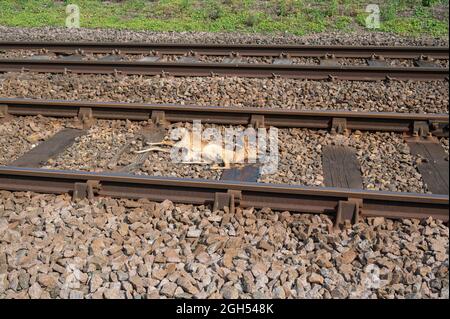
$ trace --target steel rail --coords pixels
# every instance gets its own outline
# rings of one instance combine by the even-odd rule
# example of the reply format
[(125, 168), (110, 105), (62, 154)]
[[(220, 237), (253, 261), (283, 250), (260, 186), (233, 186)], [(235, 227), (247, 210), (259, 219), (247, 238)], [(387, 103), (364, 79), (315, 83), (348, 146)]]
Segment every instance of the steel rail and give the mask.
[(334, 119), (344, 119), (346, 128), (351, 130), (372, 131), (381, 131), (407, 133), (413, 130), (416, 123), (425, 122), (431, 132), (437, 136), (448, 136), (449, 128), (449, 114), (424, 114), (373, 112), (336, 111), (332, 110), (286, 110), (263, 108), (247, 108), (187, 105), (132, 103), (81, 101), (49, 100), (8, 98), (0, 98), (0, 103), (5, 113), (18, 116), (34, 116), (38, 115), (54, 117), (75, 117), (79, 115), (81, 110), (85, 108), (90, 109), (93, 118), (108, 119), (148, 120), (158, 116), (171, 123), (199, 120), (206, 124), (237, 125), (245, 125), (254, 124), (257, 120), (261, 126), (270, 126), (286, 128), (332, 129)]
[(239, 192), (240, 196), (236, 204), (243, 208), (263, 208), (267, 207), (277, 211), (286, 211), (308, 213), (323, 213), (327, 214), (336, 213), (340, 202), (352, 199), (360, 200), (360, 215), (365, 217), (378, 216), (393, 218), (418, 218), (422, 219), (430, 217), (448, 221), (449, 217), (449, 196), (411, 193), (400, 193), (321, 187), (311, 187), (254, 183), (232, 182), (174, 178), (141, 176), (113, 173), (96, 173), (73, 171), (38, 169), (10, 167), (0, 167), (0, 189), (11, 191), (29, 191), (41, 193), (52, 193), (56, 194), (73, 193), (77, 184), (96, 182), (95, 194), (101, 196), (134, 198), (146, 198), (153, 201), (162, 201), (167, 199), (177, 203), (201, 205), (209, 205), (214, 203), (217, 194), (222, 194), (230, 192)]
[(160, 75), (167, 74), (173, 76), (233, 76), (263, 78), (272, 77), (281, 77), (299, 79), (323, 80), (333, 78), (345, 80), (360, 80), (364, 81), (392, 79), (405, 80), (448, 80), (449, 69), (441, 67), (387, 67), (365, 66), (320, 66), (295, 64), (291, 65), (271, 64), (256, 64), (240, 63), (236, 64), (195, 62), (197, 63), (159, 62), (120, 61), (116, 62), (106, 61), (76, 61), (54, 60), (6, 59), (0, 59), (0, 72), (16, 72), (29, 71), (45, 73), (61, 73), (108, 74), (147, 75)]
[(152, 52), (158, 52), (162, 54), (185, 54), (190, 52), (194, 52), (202, 55), (225, 56), (229, 55), (233, 53), (243, 56), (278, 56), (281, 54), (288, 54), (293, 57), (319, 57), (331, 54), (337, 57), (358, 58), (369, 58), (374, 55), (383, 56), (387, 58), (418, 58), (422, 56), (426, 56), (438, 59), (449, 59), (449, 47), (434, 47), (430, 46), (426, 47), (414, 46), (332, 46), (310, 45), (262, 45), (240, 44), (229, 44), (225, 45), (217, 44), (178, 44), (164, 43), (160, 44), (156, 43), (100, 43), (78, 42), (19, 42), (9, 41), (7, 42), (0, 42), (0, 50), (30, 50), (45, 49), (52, 52), (73, 53), (79, 50), (91, 53), (110, 53), (113, 51), (119, 51), (124, 54), (148, 54)]

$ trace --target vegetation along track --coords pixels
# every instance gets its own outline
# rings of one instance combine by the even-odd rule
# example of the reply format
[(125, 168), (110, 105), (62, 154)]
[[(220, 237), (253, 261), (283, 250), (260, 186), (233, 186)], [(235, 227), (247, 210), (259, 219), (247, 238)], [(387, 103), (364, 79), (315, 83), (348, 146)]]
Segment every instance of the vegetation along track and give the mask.
[[(441, 158), (440, 146), (434, 136), (448, 136), (448, 116), (444, 114), (411, 114), (322, 111), (279, 111), (267, 109), (255, 109), (187, 106), (89, 102), (32, 100), (26, 99), (0, 99), (0, 116), (4, 122), (11, 115), (39, 115), (57, 117), (78, 117), (86, 126), (93, 125), (94, 118), (140, 120), (153, 120), (155, 124), (162, 125), (166, 122), (176, 122), (200, 119), (208, 123), (225, 124), (251, 124), (257, 127), (268, 126), (320, 128), (340, 132), (347, 130), (374, 130), (403, 132), (411, 148), (429, 156), (421, 167), (423, 176), (438, 190), (432, 194), (401, 193), (363, 190), (344, 186), (355, 174), (351, 167), (344, 163), (348, 154), (336, 152), (334, 156), (344, 155), (330, 166), (333, 183), (326, 187), (314, 187), (262, 184), (248, 181), (237, 173), (237, 178), (218, 181), (157, 177), (148, 177), (110, 172), (97, 173), (41, 169), (27, 164), (25, 159), (0, 168), (0, 189), (14, 191), (31, 191), (47, 193), (70, 193), (76, 198), (99, 196), (146, 198), (155, 201), (169, 200), (180, 203), (213, 205), (217, 209), (225, 208), (232, 212), (236, 206), (261, 208), (268, 207), (276, 210), (298, 212), (336, 214), (336, 222), (340, 223), (346, 220), (354, 220), (361, 216), (380, 216), (394, 218), (423, 218), (432, 217), (448, 221), (448, 162)], [(54, 156), (54, 149), (63, 150), (66, 140), (60, 136), (56, 139), (51, 139), (32, 149), (33, 156)]]
[[(212, 45), (176, 44), (101, 44), (79, 43), (38, 43), (2, 42), (0, 46), (0, 50), (31, 50), (42, 49), (60, 54), (57, 59), (52, 59), (48, 56), (42, 55), (21, 59), (0, 59), (0, 72), (16, 72), (20, 71), (92, 73), (104, 74), (111, 73), (157, 75), (166, 74), (177, 76), (208, 76), (213, 75), (251, 77), (271, 77), (275, 76), (304, 79), (321, 79), (336, 78), (350, 80), (382, 80), (388, 78), (403, 80), (429, 80), (448, 79), (448, 68), (434, 63), (433, 59), (448, 59), (448, 48), (412, 47), (386, 47), (314, 46), (236, 45), (230, 46)], [(391, 66), (386, 63), (385, 58), (402, 58), (415, 59), (414, 67), (405, 67)], [(261, 64), (243, 63), (242, 56), (262, 56), (277, 57), (269, 64)], [(319, 65), (292, 64), (295, 57), (319, 57)], [(200, 55), (229, 56), (221, 63), (202, 62), (198, 59)], [(366, 58), (366, 65), (340, 65), (340, 58)], [(161, 54), (185, 54), (176, 62), (161, 62)], [(82, 56), (85, 52), (110, 54), (95, 60), (85, 61)], [(126, 61), (121, 54), (145, 54), (143, 58), (137, 61)]]

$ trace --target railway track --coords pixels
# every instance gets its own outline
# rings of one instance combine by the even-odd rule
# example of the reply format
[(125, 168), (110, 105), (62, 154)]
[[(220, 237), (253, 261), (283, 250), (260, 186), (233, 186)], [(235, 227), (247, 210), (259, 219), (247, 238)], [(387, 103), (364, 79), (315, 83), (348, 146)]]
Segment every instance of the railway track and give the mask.
[(246, 108), (186, 105), (131, 103), (49, 100), (7, 98), (0, 98), (0, 115), (32, 116), (39, 115), (55, 117), (78, 117), (86, 120), (93, 119), (116, 119), (145, 121), (151, 119), (158, 122), (182, 122), (200, 120), (206, 124), (239, 125), (253, 125), (258, 127), (271, 126), (283, 128), (296, 128), (329, 129), (339, 133), (345, 130), (378, 131), (405, 133), (426, 136), (430, 133), (437, 137), (448, 136), (448, 114), (421, 114), (382, 112), (323, 111), (287, 110), (280, 110), (265, 108)]
[(430, 216), (448, 222), (449, 195), (436, 195), (405, 193), (396, 193), (333, 188), (322, 188), (237, 182), (147, 177), (132, 176), (123, 174), (111, 173), (93, 173), (9, 167), (0, 167), (0, 189), (15, 191), (28, 191), (59, 194), (69, 193), (78, 198), (92, 197), (96, 195), (101, 196), (134, 198), (146, 198), (153, 201), (163, 201), (167, 199), (177, 203), (182, 203), (204, 205), (213, 205), (217, 210), (227, 206), (231, 211), (237, 206), (244, 208), (263, 208), (268, 207), (274, 210), (308, 213), (336, 214), (338, 220), (352, 220), (362, 217), (380, 216), (391, 218), (426, 218)]
[(436, 59), (449, 59), (449, 47), (421, 47), (405, 46), (401, 47), (373, 46), (322, 46), (300, 45), (232, 45), (204, 44), (181, 44), (131, 43), (117, 43), (61, 42), (0, 42), (0, 51), (9, 50), (38, 50), (43, 49), (55, 53), (74, 54), (81, 51), (88, 53), (109, 53), (116, 52), (126, 54), (144, 54), (157, 53), (178, 55), (182, 54), (195, 53), (200, 55), (221, 56), (237, 55), (240, 56), (268, 56), (277, 57), (281, 55), (288, 55), (292, 57), (322, 57), (328, 55), (333, 55), (337, 58), (370, 58), (374, 55), (387, 58), (413, 58), (417, 59), (424, 56)]
[[(359, 177), (355, 175), (355, 165), (348, 163), (351, 156), (349, 149), (334, 150), (327, 160), (331, 182), (328, 187), (311, 187), (278, 185), (249, 182), (237, 173), (234, 180), (224, 180), (218, 181), (148, 177), (109, 172), (95, 173), (41, 169), (27, 164), (31, 157), (49, 157), (55, 155), (54, 149), (63, 150), (69, 143), (62, 137), (52, 138), (35, 148), (33, 155), (0, 168), (0, 189), (15, 191), (30, 191), (48, 193), (70, 193), (76, 198), (99, 196), (146, 198), (155, 201), (169, 200), (179, 203), (210, 205), (217, 209), (226, 208), (232, 211), (236, 206), (261, 208), (268, 207), (274, 210), (286, 210), (296, 212), (335, 214), (337, 223), (357, 219), (361, 216), (378, 216), (394, 218), (423, 218), (432, 217), (448, 221), (448, 162), (442, 158), (442, 151), (434, 136), (448, 136), (448, 114), (411, 114), (317, 111), (281, 111), (265, 109), (257, 109), (162, 105), (16, 99), (0, 99), (0, 117), (7, 121), (9, 116), (38, 115), (57, 117), (77, 117), (87, 125), (92, 125), (95, 118), (109, 119), (152, 120), (157, 124), (168, 122), (184, 122), (194, 119), (201, 119), (206, 123), (263, 126), (318, 128), (339, 132), (346, 130), (390, 131), (403, 133), (412, 150), (429, 157), (419, 169), (424, 177), (437, 191), (432, 194), (424, 194), (371, 191), (349, 187)], [(21, 167), (15, 167), (16, 163), (21, 163)], [(68, 134), (70, 140), (74, 135)]]
[[(237, 45), (228, 47), (209, 45), (158, 45), (122, 44), (103, 44), (97, 45), (82, 43), (63, 44), (35, 43), (1, 43), (0, 50), (39, 49), (49, 50), (63, 55), (55, 59), (44, 55), (37, 58), (13, 59), (0, 59), (0, 72), (20, 72), (25, 71), (63, 73), (69, 72), (103, 74), (113, 73), (149, 75), (196, 76), (205, 76), (278, 77), (321, 80), (333, 78), (347, 80), (382, 80), (387, 79), (410, 80), (441, 80), (448, 79), (448, 67), (442, 67), (432, 62), (433, 58), (448, 59), (448, 48), (386, 47), (345, 47), (291, 46), (251, 46)], [(242, 63), (239, 56), (279, 56), (269, 64)], [(416, 59), (414, 67), (394, 67), (387, 64), (384, 58), (408, 58)], [(229, 55), (230, 57), (221, 63), (200, 62), (197, 55)], [(320, 57), (320, 65), (293, 64), (292, 57)], [(367, 59), (367, 65), (341, 65), (338, 60), (342, 57), (361, 58)], [(84, 60), (80, 54), (86, 52), (110, 52), (109, 56), (94, 60)], [(181, 54), (186, 55), (176, 62), (161, 62), (161, 54)], [(120, 54), (147, 54), (140, 61), (124, 61)]]

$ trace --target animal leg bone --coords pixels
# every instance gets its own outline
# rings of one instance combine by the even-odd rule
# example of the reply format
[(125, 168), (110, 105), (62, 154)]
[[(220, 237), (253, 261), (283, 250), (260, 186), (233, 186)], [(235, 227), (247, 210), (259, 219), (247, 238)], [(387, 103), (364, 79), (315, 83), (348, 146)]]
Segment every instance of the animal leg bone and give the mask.
[(157, 147), (151, 147), (153, 148), (143, 149), (145, 150), (136, 151), (133, 153), (140, 154), (148, 152), (156, 151), (161, 152), (170, 153), (170, 151), (169, 150)]

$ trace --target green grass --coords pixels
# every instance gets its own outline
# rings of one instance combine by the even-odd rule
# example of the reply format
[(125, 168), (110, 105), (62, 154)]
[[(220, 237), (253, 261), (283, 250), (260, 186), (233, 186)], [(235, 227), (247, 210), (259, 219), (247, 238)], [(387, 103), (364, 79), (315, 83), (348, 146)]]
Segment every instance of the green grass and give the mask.
[(144, 1), (140, 0), (120, 1), (96, 1), (92, 0), (70, 1), (59, 1), (37, 0), (33, 1), (15, 0), (0, 0), (0, 25), (25, 27), (64, 26), (66, 17), (65, 8), (67, 4), (78, 4), (81, 12), (80, 27), (95, 28), (108, 28), (163, 31), (207, 31), (286, 32), (298, 35), (320, 32), (339, 30), (348, 32), (357, 29), (365, 29), (365, 18), (369, 15), (365, 11), (365, 6), (371, 2), (380, 4), (381, 16), (381, 31), (413, 36), (424, 35), (446, 37), (448, 33), (448, 14), (443, 14), (448, 8), (448, 0), (273, 0), (162, 0)]

